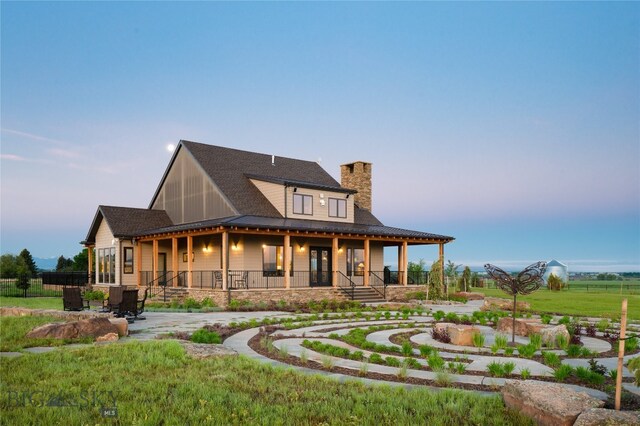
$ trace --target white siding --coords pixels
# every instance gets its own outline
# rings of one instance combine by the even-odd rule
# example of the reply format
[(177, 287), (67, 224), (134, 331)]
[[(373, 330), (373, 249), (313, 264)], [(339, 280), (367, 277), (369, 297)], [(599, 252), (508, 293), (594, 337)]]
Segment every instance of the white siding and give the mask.
[[(350, 223), (354, 223), (354, 207), (353, 196), (346, 198), (347, 194), (343, 193), (321, 190), (302, 188), (298, 188), (296, 194), (311, 195), (313, 198), (313, 215), (293, 214), (293, 188), (289, 187), (287, 190), (287, 213), (286, 217), (292, 218), (314, 220), (328, 221)], [(347, 209), (347, 213), (346, 218), (329, 217), (329, 198), (346, 199)], [(324, 205), (320, 202), (324, 200)]]

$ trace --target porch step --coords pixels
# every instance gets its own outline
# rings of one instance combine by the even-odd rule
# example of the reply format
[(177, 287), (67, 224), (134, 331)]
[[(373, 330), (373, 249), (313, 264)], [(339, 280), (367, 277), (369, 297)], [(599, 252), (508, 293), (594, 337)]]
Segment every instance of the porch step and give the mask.
[[(380, 293), (373, 289), (369, 287), (354, 287), (353, 300), (355, 301), (365, 303), (384, 302), (385, 300)], [(345, 298), (350, 300), (350, 294), (345, 291), (341, 291), (342, 295), (346, 297)]]
[(162, 301), (166, 298), (167, 301), (177, 300), (180, 301), (184, 300), (184, 298), (188, 296), (188, 289), (181, 287), (167, 287), (164, 291), (160, 288), (154, 287), (153, 289), (154, 295), (149, 300), (156, 301)]

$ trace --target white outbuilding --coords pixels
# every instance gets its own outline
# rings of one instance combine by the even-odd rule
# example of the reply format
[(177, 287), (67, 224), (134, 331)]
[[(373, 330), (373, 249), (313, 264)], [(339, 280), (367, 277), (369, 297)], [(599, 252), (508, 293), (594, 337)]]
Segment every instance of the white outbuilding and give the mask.
[(552, 260), (547, 263), (547, 267), (543, 277), (546, 284), (547, 283), (548, 277), (552, 274), (560, 278), (563, 282), (567, 283), (569, 278), (568, 271), (568, 266), (556, 260)]

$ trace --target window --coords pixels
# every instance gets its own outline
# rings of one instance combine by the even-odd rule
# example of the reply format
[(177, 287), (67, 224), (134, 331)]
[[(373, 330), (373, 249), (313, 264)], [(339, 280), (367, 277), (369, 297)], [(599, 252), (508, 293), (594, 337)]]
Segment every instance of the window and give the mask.
[(133, 272), (133, 247), (124, 247), (123, 252), (123, 273), (126, 274), (132, 274)]
[(294, 193), (293, 196), (293, 213), (296, 214), (313, 215), (313, 210), (312, 205), (313, 197), (310, 195), (306, 195)]
[(100, 283), (115, 283), (115, 247), (110, 247), (112, 248), (98, 249), (98, 277)]
[(332, 217), (347, 218), (347, 204), (345, 199), (341, 199), (329, 198), (329, 216)]
[(357, 249), (347, 248), (347, 276), (364, 276), (364, 249)]
[[(284, 246), (269, 246), (263, 245), (263, 276), (284, 276)], [(290, 275), (293, 276), (293, 251), (291, 246), (289, 246), (290, 251), (289, 255), (291, 260), (290, 265)]]

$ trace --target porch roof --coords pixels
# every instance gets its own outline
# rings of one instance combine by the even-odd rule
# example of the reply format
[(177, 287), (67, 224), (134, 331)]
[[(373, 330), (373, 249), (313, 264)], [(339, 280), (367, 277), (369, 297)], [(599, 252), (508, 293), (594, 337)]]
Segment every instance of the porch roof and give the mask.
[(170, 226), (151, 229), (140, 234), (139, 237), (188, 231), (219, 227), (232, 228), (230, 227), (248, 228), (264, 230), (278, 230), (304, 232), (309, 231), (319, 232), (342, 233), (386, 237), (392, 237), (435, 240), (445, 242), (454, 241), (454, 237), (381, 225), (321, 221), (284, 218), (278, 218), (248, 215), (239, 215), (230, 217)]
[(89, 231), (85, 239), (81, 244), (94, 244), (97, 233), (103, 218), (107, 223), (111, 232), (115, 238), (131, 238), (136, 236), (145, 230), (168, 226), (172, 224), (172, 221), (164, 210), (155, 210), (114, 206), (108, 206), (100, 205), (98, 208)]

